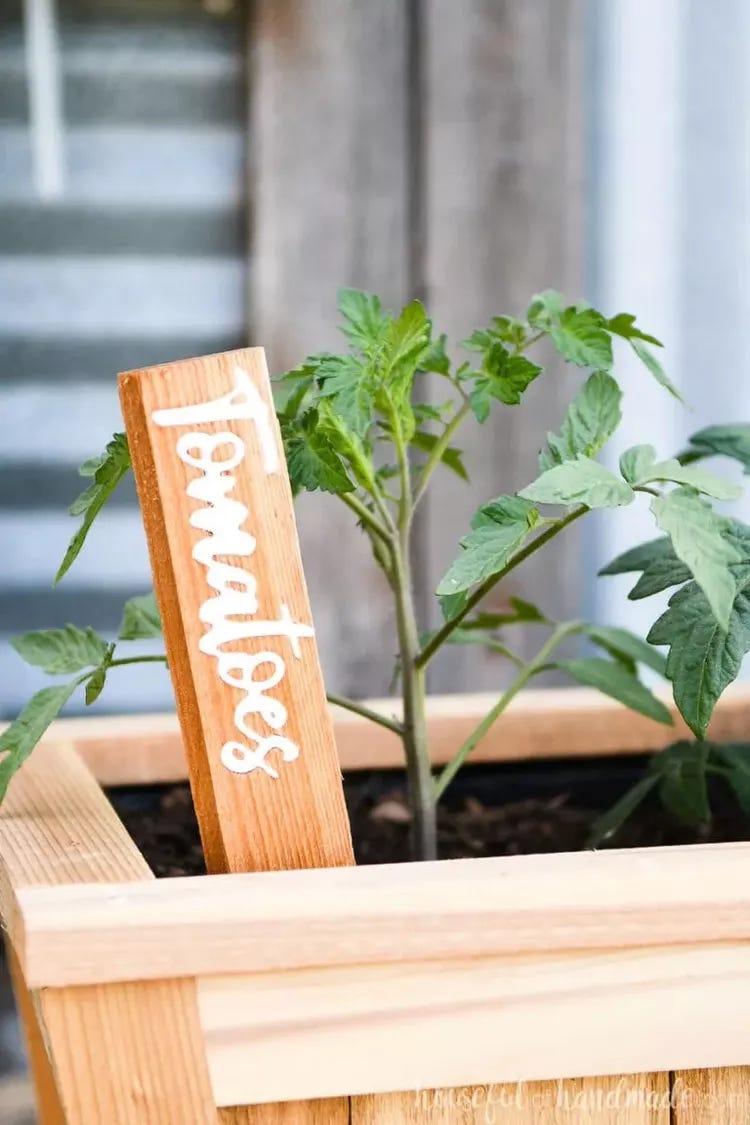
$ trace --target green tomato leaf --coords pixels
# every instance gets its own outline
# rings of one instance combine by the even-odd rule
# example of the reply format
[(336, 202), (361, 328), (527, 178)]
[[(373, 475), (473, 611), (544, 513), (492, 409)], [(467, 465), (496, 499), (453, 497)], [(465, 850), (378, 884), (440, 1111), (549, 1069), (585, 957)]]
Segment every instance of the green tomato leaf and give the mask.
[(420, 301), (415, 300), (404, 307), (399, 316), (390, 326), (386, 338), (386, 350), (388, 370), (388, 381), (393, 382), (407, 381), (410, 385), (415, 372), (431, 349), (431, 323)]
[(548, 620), (538, 607), (529, 602), (517, 597), (509, 597), (509, 610), (502, 612), (482, 612), (464, 622), (462, 628), (467, 631), (474, 629), (487, 630), (496, 629), (509, 624), (526, 623), (549, 624)]
[(375, 404), (391, 424), (398, 427), (402, 440), (408, 443), (414, 434), (416, 423), (411, 401), (414, 379), (423, 359), (431, 348), (431, 323), (419, 301), (414, 301), (404, 307), (397, 319), (390, 325), (383, 347), (379, 353), (373, 356), (373, 384), (375, 388)]
[(652, 445), (637, 445), (626, 450), (620, 457), (619, 465), (622, 476), (630, 484), (635, 486), (655, 463), (656, 459), (656, 451)]
[(590, 367), (609, 372), (613, 365), (613, 357), (611, 337), (604, 324), (601, 314), (592, 309), (582, 309), (575, 307), (569, 307), (562, 312), (557, 323), (551, 326), (550, 337), (558, 353), (567, 361), (582, 367)]
[(689, 569), (699, 586), (703, 589), (715, 618), (723, 629), (727, 629), (736, 591), (731, 565), (741, 560), (741, 555), (727, 534), (731, 526), (727, 519), (719, 515), (690, 488), (679, 488), (668, 494), (654, 497), (650, 505), (658, 527), (669, 535), (676, 555)]
[(144, 595), (133, 597), (126, 602), (123, 608), (123, 615), (119, 631), (119, 639), (127, 641), (156, 638), (162, 636), (162, 624), (153, 591)]
[(581, 631), (592, 641), (617, 659), (625, 658), (638, 664), (645, 664), (661, 675), (666, 676), (666, 659), (661, 653), (644, 639), (624, 628), (585, 624)]
[(451, 620), (464, 609), (469, 597), (469, 591), (466, 589), (455, 594), (439, 595), (438, 599), (443, 619), (446, 622)]
[[(465, 481), (469, 480), (463, 461), (463, 454), (461, 450), (449, 446), (443, 452), (440, 459), (443, 464)], [(411, 444), (423, 452), (431, 453), (441, 436), (425, 431), (418, 430), (412, 435)]]
[(659, 347), (663, 347), (662, 343), (654, 336), (644, 333), (636, 324), (634, 315), (626, 313), (621, 313), (607, 320), (606, 325), (610, 332), (627, 340), (637, 339), (649, 344)]
[(421, 403), (414, 403), (412, 407), (415, 419), (420, 424), (433, 421), (441, 423), (444, 422), (446, 415), (453, 414), (454, 410), (453, 404), (450, 400), (441, 404)]
[(666, 748), (651, 760), (649, 768), (659, 779), (659, 795), (665, 807), (680, 820), (689, 823), (696, 823), (707, 819), (710, 814), (706, 782), (706, 767), (708, 759), (708, 747), (703, 743), (681, 741)]
[(536, 328), (546, 328), (554, 321), (558, 321), (563, 311), (564, 301), (562, 294), (555, 290), (549, 289), (534, 296), (527, 310), (527, 318), (529, 323)]
[(461, 552), (437, 587), (437, 596), (453, 595), (466, 590), (503, 569), (523, 543), (538, 521), (538, 512), (532, 504), (513, 496), (504, 496), (482, 507), (475, 515), (472, 521), (473, 530), (461, 542)]
[(605, 371), (596, 371), (588, 378), (568, 409), (559, 434), (547, 434), (548, 448), (540, 454), (540, 468), (544, 471), (580, 455), (590, 458), (596, 456), (617, 427), (621, 419), (620, 405), (622, 394), (617, 382)]
[(639, 545), (626, 551), (598, 571), (600, 576), (608, 576), (635, 572), (645, 570), (652, 562), (665, 558), (676, 561), (671, 541), (667, 535)]
[(342, 331), (351, 344), (365, 352), (380, 344), (384, 338), (391, 322), (391, 316), (382, 310), (380, 299), (375, 295), (353, 288), (341, 288), (338, 294), (338, 308), (346, 322)]
[[(674, 458), (661, 462), (655, 462), (655, 452), (652, 446), (637, 446), (623, 454), (621, 461), (621, 470), (630, 483), (637, 487), (656, 482), (667, 482), (684, 485), (719, 500), (731, 500), (739, 498), (742, 494), (741, 488), (702, 468), (690, 465), (684, 465)], [(636, 474), (634, 480), (627, 474), (632, 472)]]
[(357, 483), (371, 494), (376, 488), (376, 471), (369, 446), (364, 443), (356, 433), (349, 429), (344, 421), (335, 411), (328, 400), (321, 400), (315, 413), (310, 413), (306, 433), (316, 433), (322, 447), (344, 459)]
[(587, 842), (587, 848), (596, 848), (616, 834), (636, 809), (645, 799), (657, 784), (658, 778), (654, 775), (647, 775), (626, 792), (613, 806), (594, 821)]
[(518, 405), (527, 387), (540, 373), (542, 368), (528, 360), (525, 356), (511, 354), (503, 344), (493, 340), (485, 354), (481, 371), (469, 373), (467, 377), (474, 380), (470, 398), (471, 407), (478, 421), (483, 422), (487, 420), (493, 399), (508, 405)]
[(12, 645), (26, 663), (43, 669), (49, 675), (73, 673), (97, 665), (107, 656), (108, 644), (92, 628), (81, 629), (68, 624), (65, 628), (30, 632), (12, 639)]
[(586, 457), (578, 456), (573, 460), (557, 465), (543, 473), (536, 481), (519, 492), (519, 496), (540, 504), (561, 504), (565, 505), (582, 504), (589, 508), (602, 508), (622, 506), (632, 503), (635, 494), (628, 484), (617, 477), (601, 464)]
[(302, 365), (273, 378), (272, 387), (276, 413), (282, 421), (292, 422), (302, 412), (308, 398), (314, 390), (319, 366), (326, 359), (331, 359), (329, 355), (309, 356)]
[(435, 373), (446, 376), (450, 374), (451, 363), (447, 351), (447, 336), (443, 333), (439, 338), (433, 341), (422, 356), (419, 362), (419, 370), (426, 372)]
[(678, 390), (667, 376), (658, 360), (642, 340), (638, 338), (631, 338), (629, 342), (634, 352), (658, 383), (680, 402), (684, 401)]
[(508, 344), (513, 351), (521, 350), (527, 338), (527, 326), (523, 321), (516, 318), (504, 316), (497, 316), (492, 319), (491, 325), (487, 328), (474, 330), (469, 337), (461, 342), (460, 346), (469, 351), (483, 353), (488, 351), (494, 343)]
[(750, 473), (750, 423), (731, 425), (719, 425), (708, 427), (691, 436), (690, 442), (693, 447), (687, 455), (693, 457), (697, 456), (705, 457), (715, 455), (723, 455), (738, 461), (742, 466), (746, 474)]
[(83, 467), (85, 471), (82, 475), (93, 476), (94, 483), (72, 503), (69, 514), (77, 516), (82, 515), (83, 521), (71, 540), (53, 583), (57, 584), (68, 571), (80, 552), (94, 520), (106, 501), (129, 470), (131, 463), (125, 433), (116, 433), (107, 445), (105, 454), (101, 457), (85, 463)]
[(88, 680), (85, 687), (85, 700), (86, 706), (92, 705), (99, 697), (105, 685), (108, 668), (106, 664), (98, 668)]
[(653, 625), (648, 636), (649, 643), (669, 646), (667, 661), (667, 676), (672, 681), (675, 701), (686, 723), (698, 738), (704, 738), (715, 706), (725, 688), (737, 678), (745, 655), (750, 649), (750, 529), (736, 522), (731, 529), (731, 541), (743, 557), (731, 567), (735, 593), (726, 631), (719, 625), (704, 592), (695, 581), (690, 582), (671, 597), (666, 610)]
[(520, 349), (526, 341), (527, 335), (527, 326), (525, 322), (517, 318), (506, 316), (494, 316), (492, 320), (491, 333), (499, 340), (510, 345), (515, 349)]
[(343, 462), (326, 435), (316, 428), (309, 432), (295, 433), (285, 442), (287, 466), (293, 494), (303, 490), (312, 492), (318, 490), (333, 493), (353, 492), (354, 486), (347, 473)]
[(323, 360), (317, 370), (321, 397), (329, 399), (332, 407), (351, 431), (361, 438), (365, 440), (373, 419), (375, 389), (372, 374), (368, 365), (355, 355), (344, 355), (342, 356), (330, 356)]
[(628, 596), (632, 600), (639, 600), (688, 581), (693, 576), (687, 566), (677, 558), (670, 537), (663, 537), (645, 543), (625, 552), (599, 571), (602, 576), (614, 575), (639, 571), (643, 573)]
[(465, 339), (461, 341), (460, 346), (465, 350), (476, 353), (486, 353), (498, 340), (490, 329), (476, 329)]
[(0, 735), (0, 754), (5, 754), (0, 763), (0, 802), (4, 799), (9, 782), (17, 770), (22, 766), (49, 726), (58, 715), (78, 685), (79, 681), (75, 680), (67, 684), (43, 688), (31, 698), (15, 721)]
[(624, 704), (631, 709), (661, 723), (672, 724), (672, 719), (668, 710), (663, 703), (622, 664), (599, 658), (583, 658), (557, 661), (553, 666), (567, 673), (580, 684), (594, 688)]

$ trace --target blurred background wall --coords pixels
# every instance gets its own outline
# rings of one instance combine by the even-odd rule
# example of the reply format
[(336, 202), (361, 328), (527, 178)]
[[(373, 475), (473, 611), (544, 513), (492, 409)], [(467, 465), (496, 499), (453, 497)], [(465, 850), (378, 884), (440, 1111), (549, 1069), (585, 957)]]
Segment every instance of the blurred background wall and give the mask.
[[(0, 20), (0, 713), (10, 717), (40, 681), (8, 647), (13, 632), (75, 621), (114, 634), (124, 598), (149, 588), (147, 560), (132, 488), (123, 490), (59, 590), (49, 584), (74, 525), (64, 509), (80, 488), (75, 466), (101, 449), (119, 422), (115, 375), (119, 370), (252, 343), (265, 344), (274, 372), (335, 341), (335, 291), (343, 283), (374, 289), (393, 305), (419, 295), (442, 331), (457, 340), (492, 313), (521, 311), (534, 291), (550, 285), (614, 311), (633, 311), (668, 345), (667, 366), (694, 408), (684, 414), (624, 359), (620, 369), (630, 406), (619, 448), (654, 436), (666, 455), (699, 426), (750, 414), (743, 269), (749, 247), (750, 145), (737, 107), (747, 99), (750, 5), (740, 0), (345, 0), (3, 0)], [(385, 693), (392, 674), (393, 644), (388, 599), (346, 510), (316, 494), (298, 504), (303, 552), (329, 687), (356, 695)], [(490, 429), (465, 431), (471, 487), (442, 478), (418, 527), (419, 596), (425, 622), (434, 614), (430, 596), (478, 502), (528, 483), (546, 429), (557, 426), (580, 375), (553, 365), (552, 376), (533, 385), (521, 411), (507, 409)], [(497, 594), (537, 597), (550, 612), (640, 620), (616, 583), (594, 585), (595, 569), (640, 532), (630, 509), (576, 537)], [(435, 666), (435, 690), (487, 688), (503, 682), (503, 665), (490, 655), (457, 647)], [(166, 675), (124, 670), (108, 684), (99, 709), (152, 709), (171, 705)]]

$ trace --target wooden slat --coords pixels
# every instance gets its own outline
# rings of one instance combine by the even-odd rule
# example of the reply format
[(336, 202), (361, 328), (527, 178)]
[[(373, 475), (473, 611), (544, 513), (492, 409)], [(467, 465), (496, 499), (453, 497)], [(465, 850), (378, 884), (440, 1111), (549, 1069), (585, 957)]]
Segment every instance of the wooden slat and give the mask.
[(195, 982), (191, 980), (168, 980), (143, 983), (91, 986), (73, 990), (45, 990), (38, 1001), (69, 1125), (162, 1125), (170, 1120), (185, 1125), (205, 1125), (218, 1119), (205, 1068), (204, 1041), (195, 1016)]
[[(163, 626), (166, 648), (189, 765), (190, 780), (207, 866), (212, 873), (353, 863), (351, 838), (308, 602), (279, 427), (275, 417), (263, 348), (251, 348), (123, 374), (120, 380), (121, 399)], [(245, 621), (236, 637), (238, 615)]]
[[(342, 0), (298, 0), (294, 3), (261, 0), (252, 6), (255, 17), (250, 38), (252, 55), (251, 128), (254, 222), (251, 316), (255, 339), (264, 344), (274, 374), (297, 365), (307, 354), (346, 346), (337, 330), (336, 291), (341, 285), (356, 285), (380, 293), (388, 306), (400, 306), (408, 297), (408, 146), (405, 90), (409, 75), (407, 22), (409, 4)], [(329, 689), (358, 695), (384, 693), (391, 679), (396, 652), (392, 597), (372, 560), (369, 545), (351, 513), (335, 498), (318, 493), (299, 497), (296, 507), (307, 578)], [(335, 574), (336, 598), (330, 597), (331, 579)]]
[(560, 950), (627, 949), (750, 940), (750, 843), (506, 857), (441, 862), (161, 880), (156, 884), (27, 889), (18, 893), (20, 917), (12, 932), (28, 980), (35, 985), (89, 984), (116, 978), (126, 980), (221, 973), (295, 971), (313, 967), (539, 953), (552, 954)]
[(750, 1112), (750, 1067), (721, 1067), (710, 1070), (695, 1070), (677, 1071), (672, 1077), (671, 1097), (673, 1108), (672, 1125), (726, 1125), (747, 1125)]
[(6, 924), (10, 924), (14, 893), (25, 887), (153, 880), (153, 875), (90, 773), (71, 747), (59, 743), (55, 745), (41, 744), (12, 782), (7, 796), (0, 808), (0, 911)]
[[(50, 1058), (46, 1049), (42, 1031), (31, 993), (27, 987), (11, 942), (6, 939), (5, 948), (9, 965), (18, 1016), (23, 1030), (34, 1096), (40, 1125), (65, 1125), (65, 1116)], [(5, 1105), (5, 1087), (0, 1083), (0, 1104)]]
[(220, 1110), (220, 1122), (224, 1125), (350, 1125), (349, 1106), (349, 1098), (323, 1099), (311, 1102), (282, 1102), (271, 1104), (238, 1106), (230, 1109)]
[(476, 1087), (414, 1091), (406, 1095), (361, 1096), (352, 1099), (352, 1125), (448, 1125), (553, 1125), (611, 1125), (670, 1125), (668, 1075), (641, 1074), (622, 1079), (603, 1076), (571, 1080), (564, 1083), (527, 1082), (510, 1085), (491, 1083)]
[[(582, 0), (500, 0), (456, 5), (455, 0), (423, 0), (425, 68), (426, 236), (425, 280), (429, 311), (440, 331), (456, 342), (497, 313), (521, 313), (533, 292), (552, 286), (579, 296), (582, 280), (581, 224), (583, 175), (584, 35)], [(455, 443), (465, 450), (471, 486), (447, 473), (428, 499), (428, 536), (423, 549), (426, 589), (434, 590), (450, 562), (478, 504), (526, 485), (537, 473), (536, 455), (548, 429), (557, 429), (581, 375), (552, 362), (549, 372), (530, 388), (520, 408), (497, 405), (491, 420), (481, 428), (468, 424)], [(549, 614), (562, 618), (580, 615), (580, 544), (575, 527), (504, 583), (499, 598), (514, 594), (540, 602)], [(434, 662), (432, 690), (485, 689), (498, 686), (509, 673), (507, 661), (473, 646), (455, 646)], [(521, 651), (534, 642), (528, 632), (520, 640)]]
[(698, 1066), (744, 1065), (750, 1062), (750, 942), (690, 945), (454, 960), (311, 969), (287, 973), (203, 978), (199, 983), (199, 1003), (213, 1085), (218, 1104), (417, 1089), (445, 1085), (454, 1086), (646, 1072)]
[[(469, 760), (478, 763), (633, 754), (657, 750), (689, 733), (680, 719), (673, 728), (656, 723), (589, 689), (583, 688), (531, 689), (515, 699), (502, 719), (487, 734)], [(64, 719), (52, 725), (46, 740), (72, 742), (101, 783), (109, 786), (181, 781), (188, 775), (177, 718), (173, 715), (131, 715)], [(404, 763), (399, 739), (388, 730), (334, 706), (331, 710), (340, 764), (343, 770), (400, 768)], [(496, 695), (482, 694), (431, 697), (428, 701), (428, 735), (434, 764), (445, 763), (496, 701)], [(714, 742), (744, 741), (750, 722), (750, 684), (731, 684), (717, 707), (709, 730)], [(368, 700), (373, 709), (394, 717), (401, 713), (399, 700)], [(657, 691), (676, 716), (668, 690)]]
[[(164, 1125), (173, 1109), (182, 1125), (208, 1125), (216, 1116), (197, 1017), (194, 983), (168, 980), (62, 989), (52, 988), (21, 995), (37, 1074), (43, 1071), (42, 1125), (58, 1125), (61, 1102), (68, 1125)], [(152, 874), (95, 781), (70, 746), (40, 746), (21, 774), (14, 779), (0, 811), (0, 912), (13, 940), (17, 934), (15, 897), (24, 887), (110, 881), (153, 881)], [(31, 1001), (53, 1064), (56, 1089), (50, 1087), (52, 1076), (38, 1058), (40, 1030), (32, 1020)]]

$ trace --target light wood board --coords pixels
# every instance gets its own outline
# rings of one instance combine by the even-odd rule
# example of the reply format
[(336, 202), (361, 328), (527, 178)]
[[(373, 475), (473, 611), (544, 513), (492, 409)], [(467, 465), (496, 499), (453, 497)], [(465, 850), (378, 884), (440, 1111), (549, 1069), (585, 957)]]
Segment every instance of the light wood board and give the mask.
[[(20, 990), (21, 1009), (26, 1023), (35, 1077), (41, 1077), (39, 1108), (41, 1125), (59, 1125), (63, 1111), (67, 1125), (162, 1125), (171, 1118), (185, 1125), (204, 1125), (217, 1120), (198, 1020), (194, 982), (169, 980), (123, 984), (109, 983), (70, 989)], [(22, 772), (13, 780), (0, 812), (0, 906), (5, 923), (14, 938), (15, 896), (27, 886), (120, 881), (150, 881), (154, 878), (95, 781), (70, 746), (40, 746)], [(40, 1056), (41, 1043), (46, 1043), (52, 1067)]]
[(113, 979), (130, 980), (223, 973), (268, 973), (316, 968), (490, 956), (552, 955), (561, 950), (617, 950), (750, 941), (750, 843), (523, 856), (242, 875), (166, 879), (150, 884), (29, 888), (17, 893), (19, 915), (11, 930), (27, 978), (34, 985), (90, 984)]
[(705, 944), (449, 960), (299, 970), (288, 973), (203, 978), (199, 984), (199, 1002), (214, 1090), (219, 1104), (356, 1093), (415, 1090), (442, 1086), (467, 1087), (492, 1080), (498, 1083), (633, 1074), (699, 1066), (746, 1065), (750, 1060), (750, 942)]

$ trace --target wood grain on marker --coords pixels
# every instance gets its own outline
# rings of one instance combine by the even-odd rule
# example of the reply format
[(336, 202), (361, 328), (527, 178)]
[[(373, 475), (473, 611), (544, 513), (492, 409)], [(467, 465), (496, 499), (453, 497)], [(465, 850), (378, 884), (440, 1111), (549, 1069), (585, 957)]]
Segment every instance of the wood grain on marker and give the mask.
[[(272, 692), (287, 708), (288, 721), (283, 732), (301, 748), (298, 760), (273, 762), (279, 773), (277, 780), (258, 770), (246, 775), (233, 774), (220, 761), (221, 746), (237, 736), (233, 713), (241, 692), (220, 681), (214, 659), (198, 650), (206, 627), (199, 618), (200, 608), (214, 593), (207, 584), (205, 567), (191, 557), (193, 549), (207, 534), (190, 526), (190, 516), (202, 503), (186, 494), (187, 485), (201, 473), (180, 461), (175, 443), (183, 433), (229, 431), (245, 442), (245, 461), (231, 473), (237, 480), (230, 496), (248, 509), (245, 530), (258, 540), (253, 556), (221, 559), (256, 576), (260, 619), (277, 620), (282, 605), (286, 605), (294, 621), (309, 623), (311, 619), (281, 441), (275, 418), (263, 349), (253, 348), (123, 374), (121, 396), (180, 720), (188, 758), (191, 784), (210, 872), (264, 870), (343, 865), (353, 862), (349, 826), (344, 803), (340, 772), (315, 641), (301, 639), (302, 657), (294, 658), (287, 638), (248, 638), (235, 643), (249, 654), (271, 649), (286, 659), (286, 674)], [(158, 426), (151, 418), (155, 410), (207, 402), (232, 391), (235, 364), (248, 372), (269, 406), (282, 471), (266, 473), (254, 423), (245, 419), (181, 426)]]

